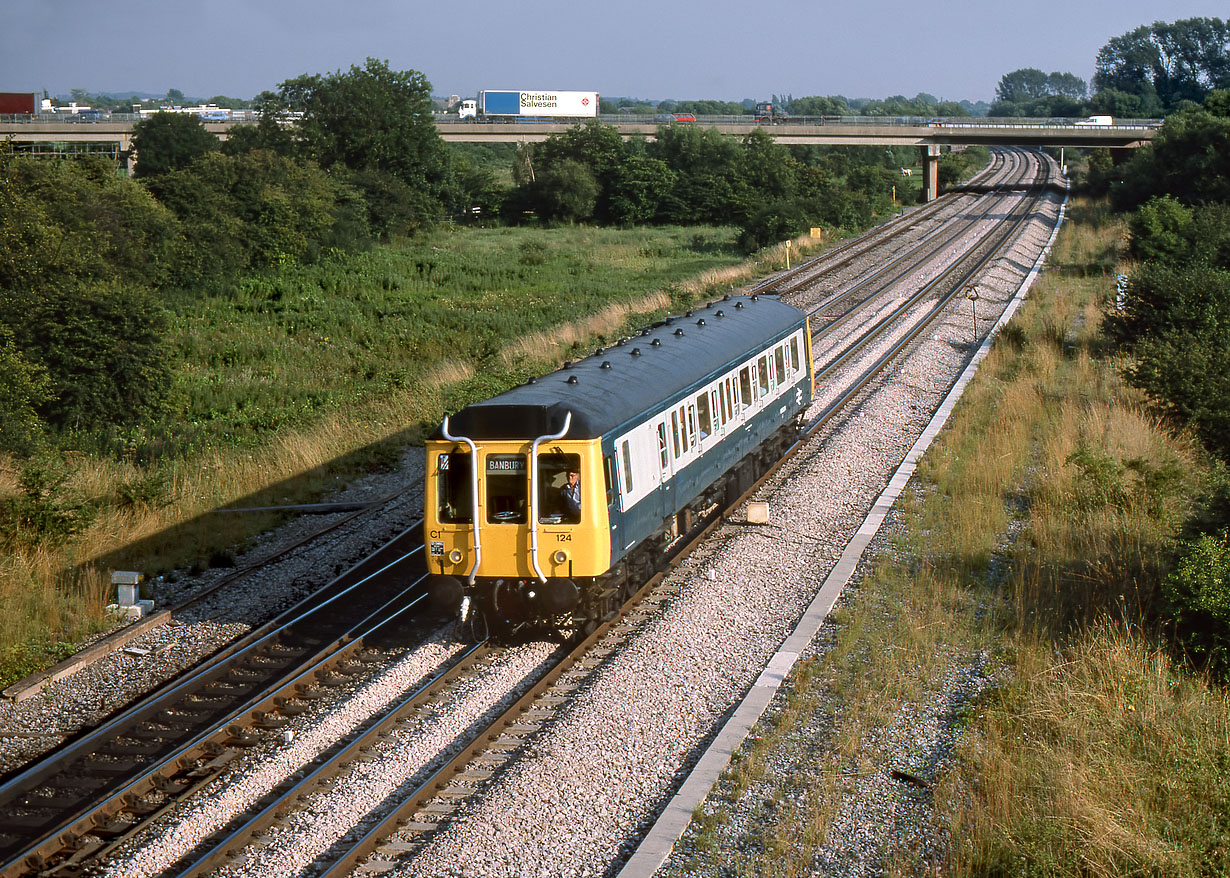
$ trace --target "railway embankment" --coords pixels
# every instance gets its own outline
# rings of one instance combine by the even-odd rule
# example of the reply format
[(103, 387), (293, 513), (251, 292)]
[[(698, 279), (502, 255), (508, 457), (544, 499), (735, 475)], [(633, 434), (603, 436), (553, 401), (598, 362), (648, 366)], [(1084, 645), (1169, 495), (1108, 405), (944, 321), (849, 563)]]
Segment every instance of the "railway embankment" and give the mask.
[(661, 875), (1010, 873), (1026, 861), (1047, 874), (1220, 874), (1226, 867), (1230, 698), (1173, 659), (1156, 621), (1162, 558), (1195, 504), (1208, 474), (1196, 449), (1149, 417), (1140, 396), (1122, 383), (1098, 336), (1102, 309), (1113, 290), (1120, 229), (1089, 205), (1078, 205), (1031, 297), (991, 351), (942, 437), (928, 453), (868, 555), (858, 577), (695, 817)]

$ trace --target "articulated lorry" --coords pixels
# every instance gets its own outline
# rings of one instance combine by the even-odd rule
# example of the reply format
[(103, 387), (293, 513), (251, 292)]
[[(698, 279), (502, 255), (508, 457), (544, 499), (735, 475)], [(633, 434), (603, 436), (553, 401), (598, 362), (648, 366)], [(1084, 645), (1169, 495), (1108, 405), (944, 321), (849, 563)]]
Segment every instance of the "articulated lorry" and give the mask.
[(476, 99), (462, 101), (459, 110), (459, 119), (490, 120), (494, 121), (538, 118), (563, 119), (596, 118), (598, 113), (599, 95), (593, 91), (538, 91), (487, 90), (479, 92)]

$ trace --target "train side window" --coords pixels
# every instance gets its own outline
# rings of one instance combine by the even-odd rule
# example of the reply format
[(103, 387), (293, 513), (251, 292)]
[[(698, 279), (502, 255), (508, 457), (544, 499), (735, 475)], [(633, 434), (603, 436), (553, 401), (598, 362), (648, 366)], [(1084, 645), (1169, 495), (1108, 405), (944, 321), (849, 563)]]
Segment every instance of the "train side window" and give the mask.
[(710, 402), (711, 416), (715, 430), (719, 424), (719, 413), (722, 408), (719, 403), (719, 389), (715, 389), (710, 392)]
[(725, 425), (729, 419), (727, 397), (726, 383), (724, 380), (717, 390), (719, 402), (721, 423)]
[(604, 456), (604, 480), (605, 484), (606, 500), (608, 507), (614, 503), (615, 493), (615, 479), (613, 470), (614, 466), (613, 459), (609, 456)]
[(698, 395), (695, 400), (699, 428), (702, 440), (706, 438), (713, 433), (713, 426), (710, 413), (709, 399), (710, 400), (709, 392), (706, 391)]
[[(672, 436), (674, 449), (674, 459), (678, 460), (682, 456), (679, 419), (676, 411), (671, 411)], [(686, 444), (686, 437), (683, 443)]]
[(691, 434), (694, 433), (694, 428), (690, 429), (687, 421), (686, 404), (679, 406), (677, 413), (680, 426), (680, 441), (682, 450), (680, 456), (687, 453), (688, 449), (694, 444), (694, 440)]
[(624, 440), (621, 444), (621, 462), (624, 478), (625, 494), (630, 495), (633, 491), (633, 474), (630, 453), (629, 440)]
[(688, 445), (689, 448), (693, 448), (697, 445), (696, 414), (695, 406), (687, 406), (687, 427), (689, 440)]
[[(543, 453), (538, 455), (538, 512), (540, 523), (578, 523), (579, 516), (567, 508), (563, 492), (568, 483), (568, 472), (580, 473), (580, 454)], [(582, 485), (582, 491), (589, 486)]]
[(657, 427), (660, 461), (662, 472), (668, 470), (669, 466), (669, 454), (666, 431), (666, 424), (664, 420), (658, 423)]
[(798, 371), (800, 367), (799, 362), (799, 355), (798, 338), (796, 337), (792, 338), (790, 347), (791, 351), (791, 365), (792, 371)]
[(770, 389), (770, 377), (768, 365), (768, 355), (763, 355), (758, 359), (757, 368), (759, 391), (759, 397), (768, 396)]
[(784, 346), (780, 346), (775, 349), (774, 361), (776, 368), (777, 384), (782, 385), (786, 383), (786, 370), (785, 363)]
[(526, 456), (522, 454), (493, 454), (486, 457), (486, 474), (487, 520), (491, 523), (514, 524), (525, 523), (527, 516), (528, 481), (526, 467)]
[(726, 381), (726, 391), (728, 398), (728, 405), (731, 421), (737, 417), (739, 408), (736, 387), (736, 377), (732, 375)]
[(456, 523), (470, 523), (472, 519), (472, 458), (471, 454), (453, 453), (438, 454), (437, 460), (438, 474), (437, 479), (438, 515), (441, 522)]
[(743, 407), (747, 408), (752, 406), (754, 399), (752, 395), (752, 391), (751, 370), (750, 366), (745, 366), (740, 370), (739, 377), (739, 382)]

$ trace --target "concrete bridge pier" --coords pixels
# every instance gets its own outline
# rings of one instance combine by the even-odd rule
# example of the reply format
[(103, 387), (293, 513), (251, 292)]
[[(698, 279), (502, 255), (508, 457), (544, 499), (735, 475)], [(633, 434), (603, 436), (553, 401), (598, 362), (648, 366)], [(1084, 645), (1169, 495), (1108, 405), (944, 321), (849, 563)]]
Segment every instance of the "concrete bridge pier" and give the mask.
[(924, 201), (929, 202), (935, 200), (938, 196), (938, 171), (940, 151), (940, 144), (928, 144), (919, 147), (921, 158), (923, 177)]

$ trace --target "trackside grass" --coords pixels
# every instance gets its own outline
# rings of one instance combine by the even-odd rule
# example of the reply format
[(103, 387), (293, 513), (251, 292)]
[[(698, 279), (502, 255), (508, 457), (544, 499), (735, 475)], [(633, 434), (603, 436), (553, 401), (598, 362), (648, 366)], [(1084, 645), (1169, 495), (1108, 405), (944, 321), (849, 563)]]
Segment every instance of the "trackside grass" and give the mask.
[[(135, 425), (112, 443), (33, 466), (0, 459), (0, 498), (12, 513), (0, 536), (0, 687), (73, 651), (81, 639), (104, 627), (111, 569), (135, 569), (151, 576), (231, 564), (246, 540), (277, 523), (276, 515), (211, 515), (226, 505), (259, 506), (307, 502), (336, 487), (348, 476), (386, 467), (448, 411), (489, 396), (646, 322), (783, 266), (786, 250), (765, 251), (750, 262), (736, 252), (734, 230), (696, 227), (624, 229), (442, 228), (424, 238), (243, 281), (228, 294), (178, 293), (172, 300), (172, 338), (179, 352), (175, 410), (162, 422)], [(817, 245), (805, 237), (793, 243), (795, 256)]]
[[(902, 506), (903, 527), (892, 551), (874, 561), (871, 574), (838, 613), (829, 650), (796, 668), (784, 705), (758, 726), (689, 832), (687, 865), (674, 874), (756, 876), (846, 874), (828, 846), (840, 811), (868, 780), (900, 769), (927, 785), (900, 784), (894, 813), (871, 843), (888, 875), (1112, 876), (1230, 874), (1230, 697), (1175, 659), (1154, 615), (1169, 548), (1196, 502), (1208, 473), (1199, 449), (1165, 429), (1118, 378), (1119, 363), (1106, 356), (1098, 335), (1099, 309), (1113, 290), (1122, 230), (1098, 205), (1077, 204), (1030, 299), (994, 346), (940, 440), (930, 450)], [(942, 724), (939, 749), (912, 744), (930, 712)]]

